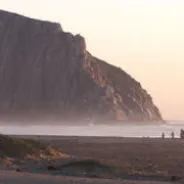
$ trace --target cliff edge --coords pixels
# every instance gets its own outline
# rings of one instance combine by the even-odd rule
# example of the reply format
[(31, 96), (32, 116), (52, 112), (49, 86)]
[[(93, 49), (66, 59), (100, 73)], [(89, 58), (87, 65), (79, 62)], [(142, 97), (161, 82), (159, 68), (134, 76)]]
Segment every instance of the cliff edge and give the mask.
[(63, 31), (59, 23), (52, 23), (29, 18), (13, 13), (0, 10), (0, 119), (22, 118), (27, 119), (46, 118), (44, 119), (54, 118), (58, 120), (82, 120), (92, 118), (98, 120), (111, 121), (115, 120), (122, 121), (161, 121), (162, 117), (158, 109), (154, 104), (151, 97), (141, 86), (142, 85), (121, 69), (111, 65), (91, 55), (86, 49), (85, 39), (80, 35), (74, 35)]

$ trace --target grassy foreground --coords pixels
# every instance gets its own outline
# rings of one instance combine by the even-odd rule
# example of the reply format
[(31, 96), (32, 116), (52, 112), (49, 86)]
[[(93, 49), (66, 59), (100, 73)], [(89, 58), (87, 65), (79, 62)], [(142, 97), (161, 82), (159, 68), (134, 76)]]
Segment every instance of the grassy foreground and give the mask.
[(35, 140), (18, 138), (12, 137), (5, 135), (0, 134), (0, 163), (1, 165), (6, 164), (8, 160), (9, 161), (8, 163), (11, 164), (10, 162), (16, 159), (26, 159), (28, 158), (33, 160), (40, 159), (58, 158), (63, 156), (67, 156), (64, 154), (62, 154), (60, 150), (52, 147), (47, 144), (41, 143), (40, 142)]

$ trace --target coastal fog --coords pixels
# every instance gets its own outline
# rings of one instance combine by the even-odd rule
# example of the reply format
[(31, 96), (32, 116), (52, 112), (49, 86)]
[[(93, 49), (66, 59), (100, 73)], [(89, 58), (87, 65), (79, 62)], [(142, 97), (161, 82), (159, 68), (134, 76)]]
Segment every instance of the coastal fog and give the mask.
[(171, 132), (174, 132), (175, 136), (175, 137), (179, 137), (180, 133), (180, 129), (184, 129), (184, 122), (169, 122), (165, 124), (145, 125), (132, 125), (134, 124), (128, 125), (95, 125), (91, 123), (87, 125), (69, 125), (71, 126), (63, 125), (39, 125), (39, 123), (36, 125), (7, 125), (1, 124), (0, 127), (0, 133), (14, 135), (51, 135), (72, 136), (100, 136), (104, 137), (108, 136), (117, 137), (161, 137), (161, 134), (164, 133), (166, 138), (171, 136)]

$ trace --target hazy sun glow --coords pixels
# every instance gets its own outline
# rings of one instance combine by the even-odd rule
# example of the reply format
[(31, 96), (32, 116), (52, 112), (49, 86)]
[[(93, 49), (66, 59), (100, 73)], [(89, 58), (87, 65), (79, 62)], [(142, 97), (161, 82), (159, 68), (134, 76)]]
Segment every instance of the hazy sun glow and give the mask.
[(174, 0), (97, 0), (8, 0), (0, 0), (0, 9), (16, 12), (28, 16), (41, 19), (60, 22), (64, 30), (69, 31), (75, 34), (80, 33), (86, 38), (87, 44), (87, 48), (92, 54), (113, 64), (119, 66), (128, 72), (139, 81), (142, 85), (153, 97), (154, 101), (160, 109), (165, 119), (184, 119), (184, 1)]

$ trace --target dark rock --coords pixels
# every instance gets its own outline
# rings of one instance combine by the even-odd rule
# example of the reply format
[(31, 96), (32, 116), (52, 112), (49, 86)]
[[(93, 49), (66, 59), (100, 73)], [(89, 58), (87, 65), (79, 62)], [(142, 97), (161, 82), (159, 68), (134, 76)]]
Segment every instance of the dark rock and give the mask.
[(142, 85), (124, 71), (103, 61), (92, 56), (86, 49), (85, 39), (80, 35), (75, 36), (69, 33), (64, 32), (59, 24), (27, 18), (26, 17), (4, 11), (0, 11), (0, 119), (7, 120), (15, 119), (22, 120), (34, 120), (49, 119), (61, 121), (62, 120), (74, 120), (75, 122), (86, 119), (91, 117), (95, 120), (104, 120), (104, 122), (117, 120), (122, 121), (162, 121), (161, 115), (158, 109), (154, 104), (151, 97), (141, 86)]

